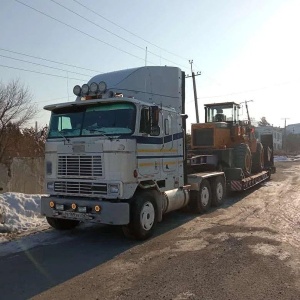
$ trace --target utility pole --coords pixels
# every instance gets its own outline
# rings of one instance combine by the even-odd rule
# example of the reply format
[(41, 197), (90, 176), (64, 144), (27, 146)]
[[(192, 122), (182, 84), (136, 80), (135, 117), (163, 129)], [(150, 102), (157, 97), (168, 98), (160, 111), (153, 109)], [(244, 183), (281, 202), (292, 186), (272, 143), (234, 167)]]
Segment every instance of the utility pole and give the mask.
[(192, 67), (193, 61), (194, 60), (189, 60), (189, 62), (191, 66), (191, 71), (192, 75), (190, 76), (191, 75), (186, 75), (186, 78), (192, 77), (193, 81), (194, 98), (195, 103), (196, 117), (196, 122), (199, 123), (199, 119), (198, 104), (197, 94), (196, 85), (195, 76), (197, 76), (201, 75), (201, 72), (197, 72), (197, 74), (195, 74)]
[(284, 119), (284, 127), (283, 142), (283, 148), (285, 151), (286, 153), (287, 151), (287, 146), (286, 131), (286, 120), (290, 118), (282, 118), (283, 121)]

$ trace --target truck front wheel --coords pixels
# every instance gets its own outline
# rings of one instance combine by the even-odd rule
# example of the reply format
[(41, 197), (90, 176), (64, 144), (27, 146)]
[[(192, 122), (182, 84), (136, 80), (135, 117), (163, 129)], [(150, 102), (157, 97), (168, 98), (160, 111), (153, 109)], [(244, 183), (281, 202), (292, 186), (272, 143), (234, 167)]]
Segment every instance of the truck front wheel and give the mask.
[(58, 230), (69, 230), (74, 228), (79, 225), (79, 221), (73, 220), (60, 219), (58, 218), (46, 217), (48, 224), (54, 228)]
[(150, 237), (153, 233), (155, 226), (157, 222), (157, 216), (154, 195), (149, 191), (138, 194), (135, 196), (131, 203), (130, 208), (130, 223), (122, 228), (124, 233), (126, 237), (133, 238), (139, 240), (144, 240)]

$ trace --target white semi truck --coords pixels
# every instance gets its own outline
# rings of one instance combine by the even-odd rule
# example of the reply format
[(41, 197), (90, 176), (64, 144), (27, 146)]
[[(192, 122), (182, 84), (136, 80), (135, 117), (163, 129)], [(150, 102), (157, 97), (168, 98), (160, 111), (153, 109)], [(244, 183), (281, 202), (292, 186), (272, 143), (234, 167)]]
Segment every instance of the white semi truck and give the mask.
[(50, 196), (42, 197), (41, 212), (45, 216), (52, 227), (63, 230), (74, 228), (81, 222), (93, 222), (114, 225), (122, 225), (125, 235), (138, 239), (146, 239), (153, 233), (156, 223), (161, 221), (164, 214), (187, 206), (196, 213), (206, 212), (211, 205), (220, 206), (224, 200), (226, 186), (245, 189), (270, 178), (270, 170), (263, 171), (244, 182), (245, 178), (231, 178), (226, 181), (226, 171), (208, 168), (205, 172), (190, 173), (188, 163), (198, 166), (219, 166), (215, 155), (200, 155), (187, 159), (185, 102), (185, 74), (175, 67), (150, 66), (124, 70), (98, 75), (82, 86), (75, 86), (73, 91), (77, 97), (74, 102), (49, 105), (44, 108), (52, 112), (45, 149), (45, 170), (46, 192)]

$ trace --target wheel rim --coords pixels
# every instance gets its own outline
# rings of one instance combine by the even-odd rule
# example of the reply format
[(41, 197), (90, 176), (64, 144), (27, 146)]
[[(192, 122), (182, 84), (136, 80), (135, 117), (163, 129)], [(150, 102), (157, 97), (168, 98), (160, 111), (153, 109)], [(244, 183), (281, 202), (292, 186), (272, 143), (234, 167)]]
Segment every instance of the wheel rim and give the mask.
[(207, 187), (203, 187), (201, 191), (201, 195), (200, 193), (201, 198), (201, 202), (204, 207), (208, 205), (209, 199), (209, 191)]
[(221, 200), (223, 196), (224, 190), (223, 191), (223, 186), (221, 182), (218, 182), (216, 188), (216, 195), (218, 200)]
[(154, 223), (155, 216), (155, 212), (154, 207), (152, 203), (148, 201), (144, 204), (140, 214), (140, 223), (144, 230), (148, 230), (147, 231), (151, 229)]

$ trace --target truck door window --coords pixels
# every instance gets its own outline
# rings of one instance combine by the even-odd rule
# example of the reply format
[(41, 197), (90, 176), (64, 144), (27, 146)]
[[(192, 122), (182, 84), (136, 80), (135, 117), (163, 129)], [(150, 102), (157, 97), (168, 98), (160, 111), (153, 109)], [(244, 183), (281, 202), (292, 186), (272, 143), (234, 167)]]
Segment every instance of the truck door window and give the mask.
[(150, 118), (149, 109), (147, 108), (142, 108), (141, 113), (140, 125), (140, 129), (139, 132), (142, 133), (150, 133)]

